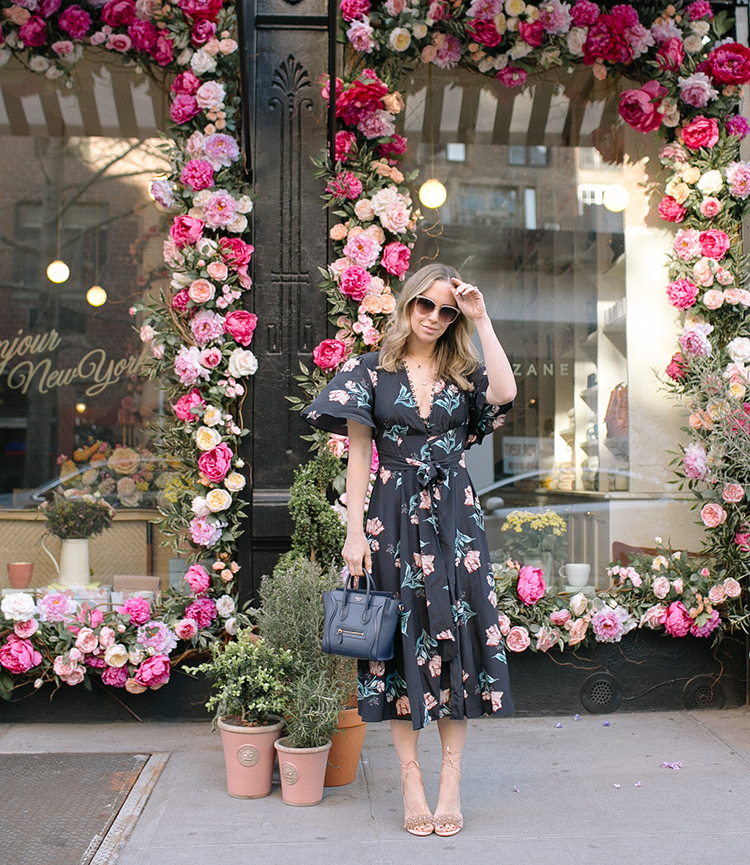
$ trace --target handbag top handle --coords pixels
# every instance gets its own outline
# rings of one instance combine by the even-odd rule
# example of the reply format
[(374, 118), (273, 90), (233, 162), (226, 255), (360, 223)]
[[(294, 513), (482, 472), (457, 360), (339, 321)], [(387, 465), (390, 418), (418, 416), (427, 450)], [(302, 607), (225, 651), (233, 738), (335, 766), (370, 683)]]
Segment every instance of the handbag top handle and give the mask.
[[(343, 601), (341, 609), (341, 618), (345, 617), (349, 591), (362, 591), (353, 585), (355, 580), (359, 581), (362, 577), (355, 577), (355, 575), (350, 574), (343, 588)], [(370, 572), (363, 568), (365, 578), (367, 583), (366, 590), (366, 609), (370, 607), (370, 597), (371, 593), (374, 589), (374, 584)]]

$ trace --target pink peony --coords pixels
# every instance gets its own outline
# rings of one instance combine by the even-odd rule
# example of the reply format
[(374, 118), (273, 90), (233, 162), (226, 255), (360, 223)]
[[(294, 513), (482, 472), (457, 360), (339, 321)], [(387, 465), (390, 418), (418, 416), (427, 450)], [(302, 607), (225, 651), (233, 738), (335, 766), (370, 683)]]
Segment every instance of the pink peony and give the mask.
[[(224, 319), (220, 316), (210, 310), (202, 309), (194, 315), (190, 323), (190, 328), (199, 346), (204, 346), (209, 342), (216, 339), (220, 339), (223, 335), (223, 329)], [(191, 345), (190, 349), (191, 351), (196, 347)], [(179, 351), (183, 351), (185, 346)]]
[(683, 329), (683, 333), (678, 337), (678, 341), (685, 354), (692, 356), (711, 356), (713, 349), (707, 335), (714, 329), (711, 326), (703, 324), (696, 324), (692, 326), (686, 324)]
[(61, 30), (76, 40), (82, 40), (90, 28), (92, 20), (90, 14), (78, 5), (70, 5), (60, 15), (58, 19), (58, 25)]
[(750, 124), (744, 116), (737, 114), (728, 118), (725, 124), (725, 128), (728, 135), (739, 137), (741, 139), (745, 137), (750, 131)]
[(473, 19), (466, 26), (466, 31), (471, 37), (475, 41), (487, 47), (494, 47), (500, 44), (502, 40), (502, 34), (500, 33), (492, 20), (482, 19)]
[(187, 386), (192, 386), (200, 379), (208, 379), (210, 375), (207, 369), (203, 367), (200, 361), (200, 350), (195, 346), (183, 346), (179, 351), (174, 361), (174, 370), (180, 381)]
[(498, 71), (496, 78), (503, 86), (510, 87), (522, 86), (526, 82), (527, 74), (525, 70), (521, 68), (509, 65)]
[(181, 125), (187, 123), (200, 112), (200, 108), (194, 96), (183, 94), (177, 94), (174, 98), (170, 106), (170, 116), (174, 123)]
[(208, 162), (204, 160), (195, 159), (188, 161), (181, 171), (180, 178), (181, 182), (195, 191), (210, 188), (214, 182), (214, 170), (212, 165)]
[(101, 16), (104, 23), (112, 27), (126, 26), (132, 23), (136, 16), (136, 8), (133, 0), (110, 0), (102, 6)]
[(683, 459), (683, 465), (686, 476), (693, 479), (704, 480), (708, 477), (709, 472), (706, 451), (700, 444), (693, 442), (686, 447)]
[(203, 221), (194, 217), (186, 216), (176, 216), (173, 220), (173, 224), (170, 229), (170, 236), (178, 248), (188, 245), (193, 245), (201, 239), (205, 225)]
[(371, 267), (376, 263), (381, 252), (381, 246), (371, 235), (365, 232), (362, 232), (353, 236), (350, 236), (343, 250), (343, 255), (361, 267), (367, 269)]
[(352, 200), (357, 199), (361, 194), (363, 189), (361, 180), (353, 173), (348, 171), (341, 172), (328, 182), (326, 189), (334, 198), (346, 198)]
[(733, 197), (743, 199), (747, 198), (750, 194), (750, 162), (735, 161), (730, 163), (726, 170), (726, 175), (727, 181), (730, 186), (730, 193)]
[(217, 613), (215, 600), (208, 598), (200, 598), (188, 605), (184, 612), (185, 618), (192, 619), (196, 622), (199, 628), (208, 628), (216, 617)]
[(333, 339), (325, 339), (313, 351), (313, 359), (315, 364), (320, 368), (327, 372), (334, 369), (347, 358), (350, 352), (349, 346), (341, 340)]
[(544, 38), (544, 27), (542, 21), (538, 19), (532, 22), (528, 22), (521, 20), (518, 27), (519, 38), (532, 47), (538, 47), (542, 42)]
[(699, 240), (701, 248), (701, 254), (715, 260), (721, 260), (729, 249), (730, 245), (729, 237), (724, 231), (717, 229), (709, 229), (699, 233)]
[(675, 601), (668, 606), (664, 621), (665, 631), (673, 637), (683, 637), (687, 635), (692, 627), (693, 621), (690, 617), (684, 605), (681, 601)]
[(126, 600), (124, 604), (118, 609), (118, 613), (129, 616), (130, 625), (140, 625), (144, 624), (152, 618), (152, 611), (149, 601), (141, 596), (135, 596)]
[(709, 102), (717, 98), (719, 94), (717, 90), (713, 88), (710, 78), (704, 73), (697, 72), (685, 78), (679, 77), (679, 97), (686, 104), (696, 108), (703, 108), (707, 106)]
[(678, 38), (673, 38), (666, 41), (659, 49), (656, 54), (656, 61), (660, 68), (669, 72), (674, 72), (678, 70), (685, 58), (685, 53), (683, 48), (682, 41)]
[(168, 681), (170, 676), (170, 665), (168, 656), (159, 654), (151, 657), (142, 662), (135, 675), (135, 678), (138, 683), (146, 687), (152, 687), (162, 685)]
[(517, 585), (517, 593), (520, 599), (526, 606), (530, 606), (536, 603), (544, 595), (546, 588), (543, 571), (539, 568), (536, 568), (529, 565), (524, 565), (520, 570)]
[(670, 304), (681, 310), (686, 309), (694, 305), (698, 294), (698, 287), (688, 279), (680, 278), (668, 284), (666, 291)]
[(221, 443), (215, 448), (209, 451), (202, 453), (198, 461), (198, 466), (200, 470), (211, 482), (216, 483), (221, 482), (227, 475), (231, 467), (231, 462), (234, 455), (232, 451), (225, 443)]
[(204, 208), (204, 219), (206, 224), (211, 228), (227, 227), (235, 217), (237, 204), (235, 200), (230, 193), (222, 189), (213, 193), (207, 201)]
[(588, 0), (578, 0), (571, 10), (570, 14), (573, 24), (577, 27), (588, 27), (596, 21), (600, 14), (600, 10), (597, 4)]
[(690, 21), (700, 20), (704, 18), (711, 19), (713, 18), (713, 10), (709, 0), (696, 0), (687, 6), (686, 11), (687, 16)]
[(695, 620), (691, 626), (690, 633), (696, 637), (708, 637), (721, 623), (719, 611), (715, 610), (712, 610), (707, 620), (704, 624), (699, 626)]
[(77, 608), (75, 601), (67, 595), (62, 593), (53, 592), (46, 595), (39, 601), (40, 617), (41, 621), (46, 622), (66, 622), (71, 620), (75, 615)]
[(396, 134), (391, 136), (389, 141), (379, 145), (377, 151), (379, 156), (388, 160), (393, 163), (401, 157), (406, 151), (408, 142), (406, 138), (400, 135)]
[(120, 668), (108, 666), (102, 671), (101, 680), (103, 684), (112, 687), (124, 688), (128, 677), (127, 665)]
[(33, 668), (39, 665), (42, 661), (42, 657), (29, 640), (20, 638), (15, 634), (9, 634), (5, 643), (0, 648), (0, 664), (12, 674), (17, 675), (26, 673)]
[(666, 374), (675, 381), (680, 381), (685, 378), (687, 371), (685, 360), (681, 352), (674, 353), (670, 362), (666, 368)]
[(432, 62), (441, 69), (447, 69), (454, 68), (457, 64), (461, 57), (461, 44), (457, 37), (452, 35), (446, 35), (443, 45), (439, 48), (435, 57)]
[(621, 116), (631, 128), (644, 133), (652, 132), (659, 128), (663, 119), (664, 115), (658, 111), (663, 98), (667, 93), (667, 88), (653, 80), (643, 85), (638, 91), (634, 89), (625, 91), (621, 95), (618, 109)]
[(205, 137), (203, 144), (203, 152), (206, 157), (217, 170), (222, 167), (228, 167), (234, 162), (238, 160), (240, 154), (238, 145), (235, 139), (231, 136), (224, 133), (214, 133)]
[(189, 618), (185, 618), (177, 622), (175, 626), (175, 633), (180, 640), (192, 640), (197, 634), (198, 630), (198, 626), (195, 620)]
[(232, 238), (224, 237), (219, 240), (219, 252), (228, 266), (235, 270), (239, 271), (244, 270), (246, 272), (254, 250), (253, 246), (236, 237)]
[(209, 522), (206, 517), (195, 517), (190, 524), (190, 529), (191, 537), (194, 543), (200, 546), (210, 547), (215, 545), (220, 540), (223, 530), (221, 524)]
[(209, 574), (202, 565), (195, 564), (190, 566), (184, 577), (185, 581), (188, 583), (193, 593), (197, 595), (205, 593), (209, 588), (211, 584), (211, 578)]
[(186, 15), (195, 20), (216, 20), (223, 6), (223, 0), (177, 0), (177, 5)]
[(709, 54), (707, 61), (710, 73), (714, 80), (723, 84), (734, 85), (741, 85), (750, 81), (750, 48), (734, 42), (730, 42), (713, 49)]
[(192, 412), (192, 409), (197, 408), (201, 409), (205, 408), (205, 402), (197, 389), (193, 388), (190, 393), (182, 396), (173, 406), (173, 410), (179, 419), (186, 422), (192, 422), (197, 420), (198, 415)]
[(359, 302), (364, 298), (371, 283), (371, 274), (364, 268), (358, 265), (351, 265), (342, 272), (339, 282), (339, 288), (342, 293), (353, 300)]
[(234, 340), (243, 346), (248, 346), (252, 340), (254, 331), (257, 323), (257, 315), (243, 310), (237, 310), (227, 314), (224, 321), (224, 332), (230, 334)]
[(132, 41), (134, 50), (141, 53), (153, 54), (156, 46), (158, 36), (158, 32), (154, 24), (150, 21), (137, 18), (128, 27), (128, 35)]
[(356, 135), (352, 132), (342, 130), (336, 133), (335, 140), (335, 158), (336, 162), (345, 160), (348, 157), (356, 143)]
[(595, 635), (596, 640), (600, 642), (619, 642), (623, 634), (623, 624), (620, 618), (614, 609), (605, 606), (604, 608), (596, 612), (591, 621), (591, 625)]
[(36, 16), (31, 16), (28, 21), (19, 28), (18, 35), (26, 47), (37, 47), (46, 43), (48, 37), (47, 26), (43, 18)]
[(687, 124), (679, 131), (685, 146), (691, 150), (710, 149), (719, 141), (719, 131), (717, 121), (713, 118), (709, 118), (699, 115)]
[(523, 652), (530, 646), (530, 638), (528, 630), (522, 626), (515, 626), (511, 628), (506, 637), (506, 644), (508, 649), (514, 652)]
[(666, 221), (676, 223), (682, 223), (687, 212), (686, 208), (677, 202), (672, 196), (666, 195), (662, 199), (658, 207), (658, 211), (661, 218)]
[(411, 251), (408, 247), (396, 241), (387, 244), (383, 249), (381, 263), (384, 269), (391, 274), (401, 277), (405, 274), (409, 267), (409, 263)]
[(377, 110), (361, 118), (357, 125), (357, 129), (368, 139), (384, 138), (395, 134), (395, 125), (392, 114), (385, 110)]
[(176, 94), (183, 95), (189, 95), (194, 96), (201, 84), (200, 80), (195, 76), (190, 69), (177, 75), (172, 84), (170, 89)]

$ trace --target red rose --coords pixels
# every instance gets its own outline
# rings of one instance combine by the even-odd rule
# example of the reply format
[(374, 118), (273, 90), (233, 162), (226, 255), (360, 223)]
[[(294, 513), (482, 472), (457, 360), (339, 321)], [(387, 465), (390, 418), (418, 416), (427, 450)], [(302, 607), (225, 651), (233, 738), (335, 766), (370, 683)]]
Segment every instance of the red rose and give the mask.
[(729, 43), (716, 48), (710, 52), (708, 58), (710, 73), (714, 80), (724, 84), (735, 85), (747, 83), (750, 79), (750, 48), (736, 43)]
[(667, 92), (667, 88), (652, 80), (643, 85), (640, 89), (636, 89), (624, 91), (621, 96), (618, 110), (621, 116), (632, 128), (644, 133), (652, 132), (659, 128), (663, 119), (663, 114), (658, 111), (663, 98)]
[(345, 125), (356, 125), (362, 117), (371, 114), (374, 110), (384, 109), (382, 98), (388, 94), (388, 87), (375, 75), (375, 81), (362, 81), (360, 78), (342, 91), (337, 87), (336, 115), (341, 118)]
[(128, 35), (132, 41), (133, 47), (136, 51), (151, 54), (155, 49), (158, 33), (156, 28), (151, 21), (140, 19), (136, 19), (128, 26)]
[(204, 19), (213, 21), (217, 18), (223, 4), (223, 0), (177, 0), (177, 5), (181, 8), (184, 13), (194, 19)]
[(40, 16), (31, 16), (27, 22), (19, 28), (19, 36), (26, 47), (37, 47), (46, 43), (48, 36), (46, 23)]
[(227, 237), (219, 239), (219, 250), (222, 257), (226, 264), (238, 271), (242, 268), (246, 269), (249, 262), (254, 251), (254, 247), (238, 238), (228, 238)]
[(335, 339), (325, 339), (313, 351), (313, 359), (315, 364), (325, 371), (329, 371), (334, 369), (349, 356), (350, 348), (342, 341)]
[(702, 255), (715, 260), (721, 260), (729, 249), (730, 245), (729, 237), (724, 231), (717, 229), (711, 229), (700, 232), (699, 239)]
[(522, 20), (519, 25), (519, 34), (522, 40), (534, 47), (538, 47), (542, 43), (544, 36), (544, 30), (542, 22), (539, 20), (529, 23)]
[(686, 147), (692, 150), (698, 150), (702, 148), (710, 149), (719, 141), (719, 131), (717, 121), (713, 118), (709, 118), (699, 115), (681, 129), (681, 133), (682, 140)]
[(475, 19), (466, 26), (466, 32), (477, 42), (489, 47), (497, 46), (502, 41), (502, 36), (498, 31), (493, 21), (484, 19)]
[(240, 344), (246, 347), (252, 341), (253, 333), (257, 323), (257, 315), (243, 310), (239, 310), (228, 313), (225, 319), (224, 326), (224, 331), (229, 334)]
[(221, 443), (215, 448), (209, 451), (202, 453), (198, 461), (198, 466), (201, 472), (213, 483), (217, 483), (223, 480), (229, 472), (231, 465), (231, 461), (234, 455), (232, 451), (225, 443)]
[(665, 196), (660, 203), (658, 207), (659, 214), (663, 220), (670, 222), (678, 223), (682, 222), (686, 214), (686, 209), (681, 205), (671, 196)]
[(191, 29), (191, 44), (196, 47), (206, 44), (210, 39), (214, 37), (217, 30), (216, 23), (205, 19), (200, 19), (195, 21)]
[(82, 39), (90, 27), (92, 19), (88, 12), (78, 5), (73, 5), (66, 8), (61, 14), (58, 20), (58, 24), (61, 30), (68, 34), (74, 39)]
[(677, 37), (670, 39), (661, 46), (657, 52), (655, 59), (660, 68), (666, 71), (677, 71), (684, 60), (685, 54), (681, 40)]
[(109, 0), (102, 8), (101, 15), (103, 22), (111, 27), (126, 26), (132, 23), (136, 16), (136, 10), (134, 0)]

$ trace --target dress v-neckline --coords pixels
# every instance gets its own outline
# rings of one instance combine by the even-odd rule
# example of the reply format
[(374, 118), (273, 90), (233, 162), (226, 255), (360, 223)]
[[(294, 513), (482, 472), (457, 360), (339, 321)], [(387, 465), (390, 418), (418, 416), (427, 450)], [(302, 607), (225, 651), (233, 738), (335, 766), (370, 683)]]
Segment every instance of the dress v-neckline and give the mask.
[(410, 391), (415, 403), (415, 409), (418, 416), (423, 422), (429, 428), (431, 418), (437, 381), (434, 382), (430, 391), (430, 399), (427, 416), (422, 415), (416, 390), (407, 364), (403, 361), (403, 366), (407, 379)]

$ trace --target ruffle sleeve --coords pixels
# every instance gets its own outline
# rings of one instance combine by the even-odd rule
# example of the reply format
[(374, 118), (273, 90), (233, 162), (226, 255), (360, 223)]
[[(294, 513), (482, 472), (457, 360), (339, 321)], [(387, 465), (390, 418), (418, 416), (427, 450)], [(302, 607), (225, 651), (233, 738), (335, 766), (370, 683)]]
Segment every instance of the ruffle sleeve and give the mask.
[(378, 380), (375, 368), (377, 353), (372, 353), (352, 358), (347, 361), (342, 368), (315, 399), (301, 414), (302, 418), (313, 426), (338, 435), (347, 435), (347, 421), (351, 419), (370, 427), (376, 426), (373, 416), (374, 383)]
[(494, 405), (487, 403), (486, 398), (489, 383), (486, 368), (482, 365), (470, 375), (469, 379), (474, 386), (474, 390), (469, 393), (469, 406), (468, 429), (466, 444), (467, 448), (482, 442), (486, 435), (503, 426), (507, 414), (513, 406), (513, 402), (502, 405)]

